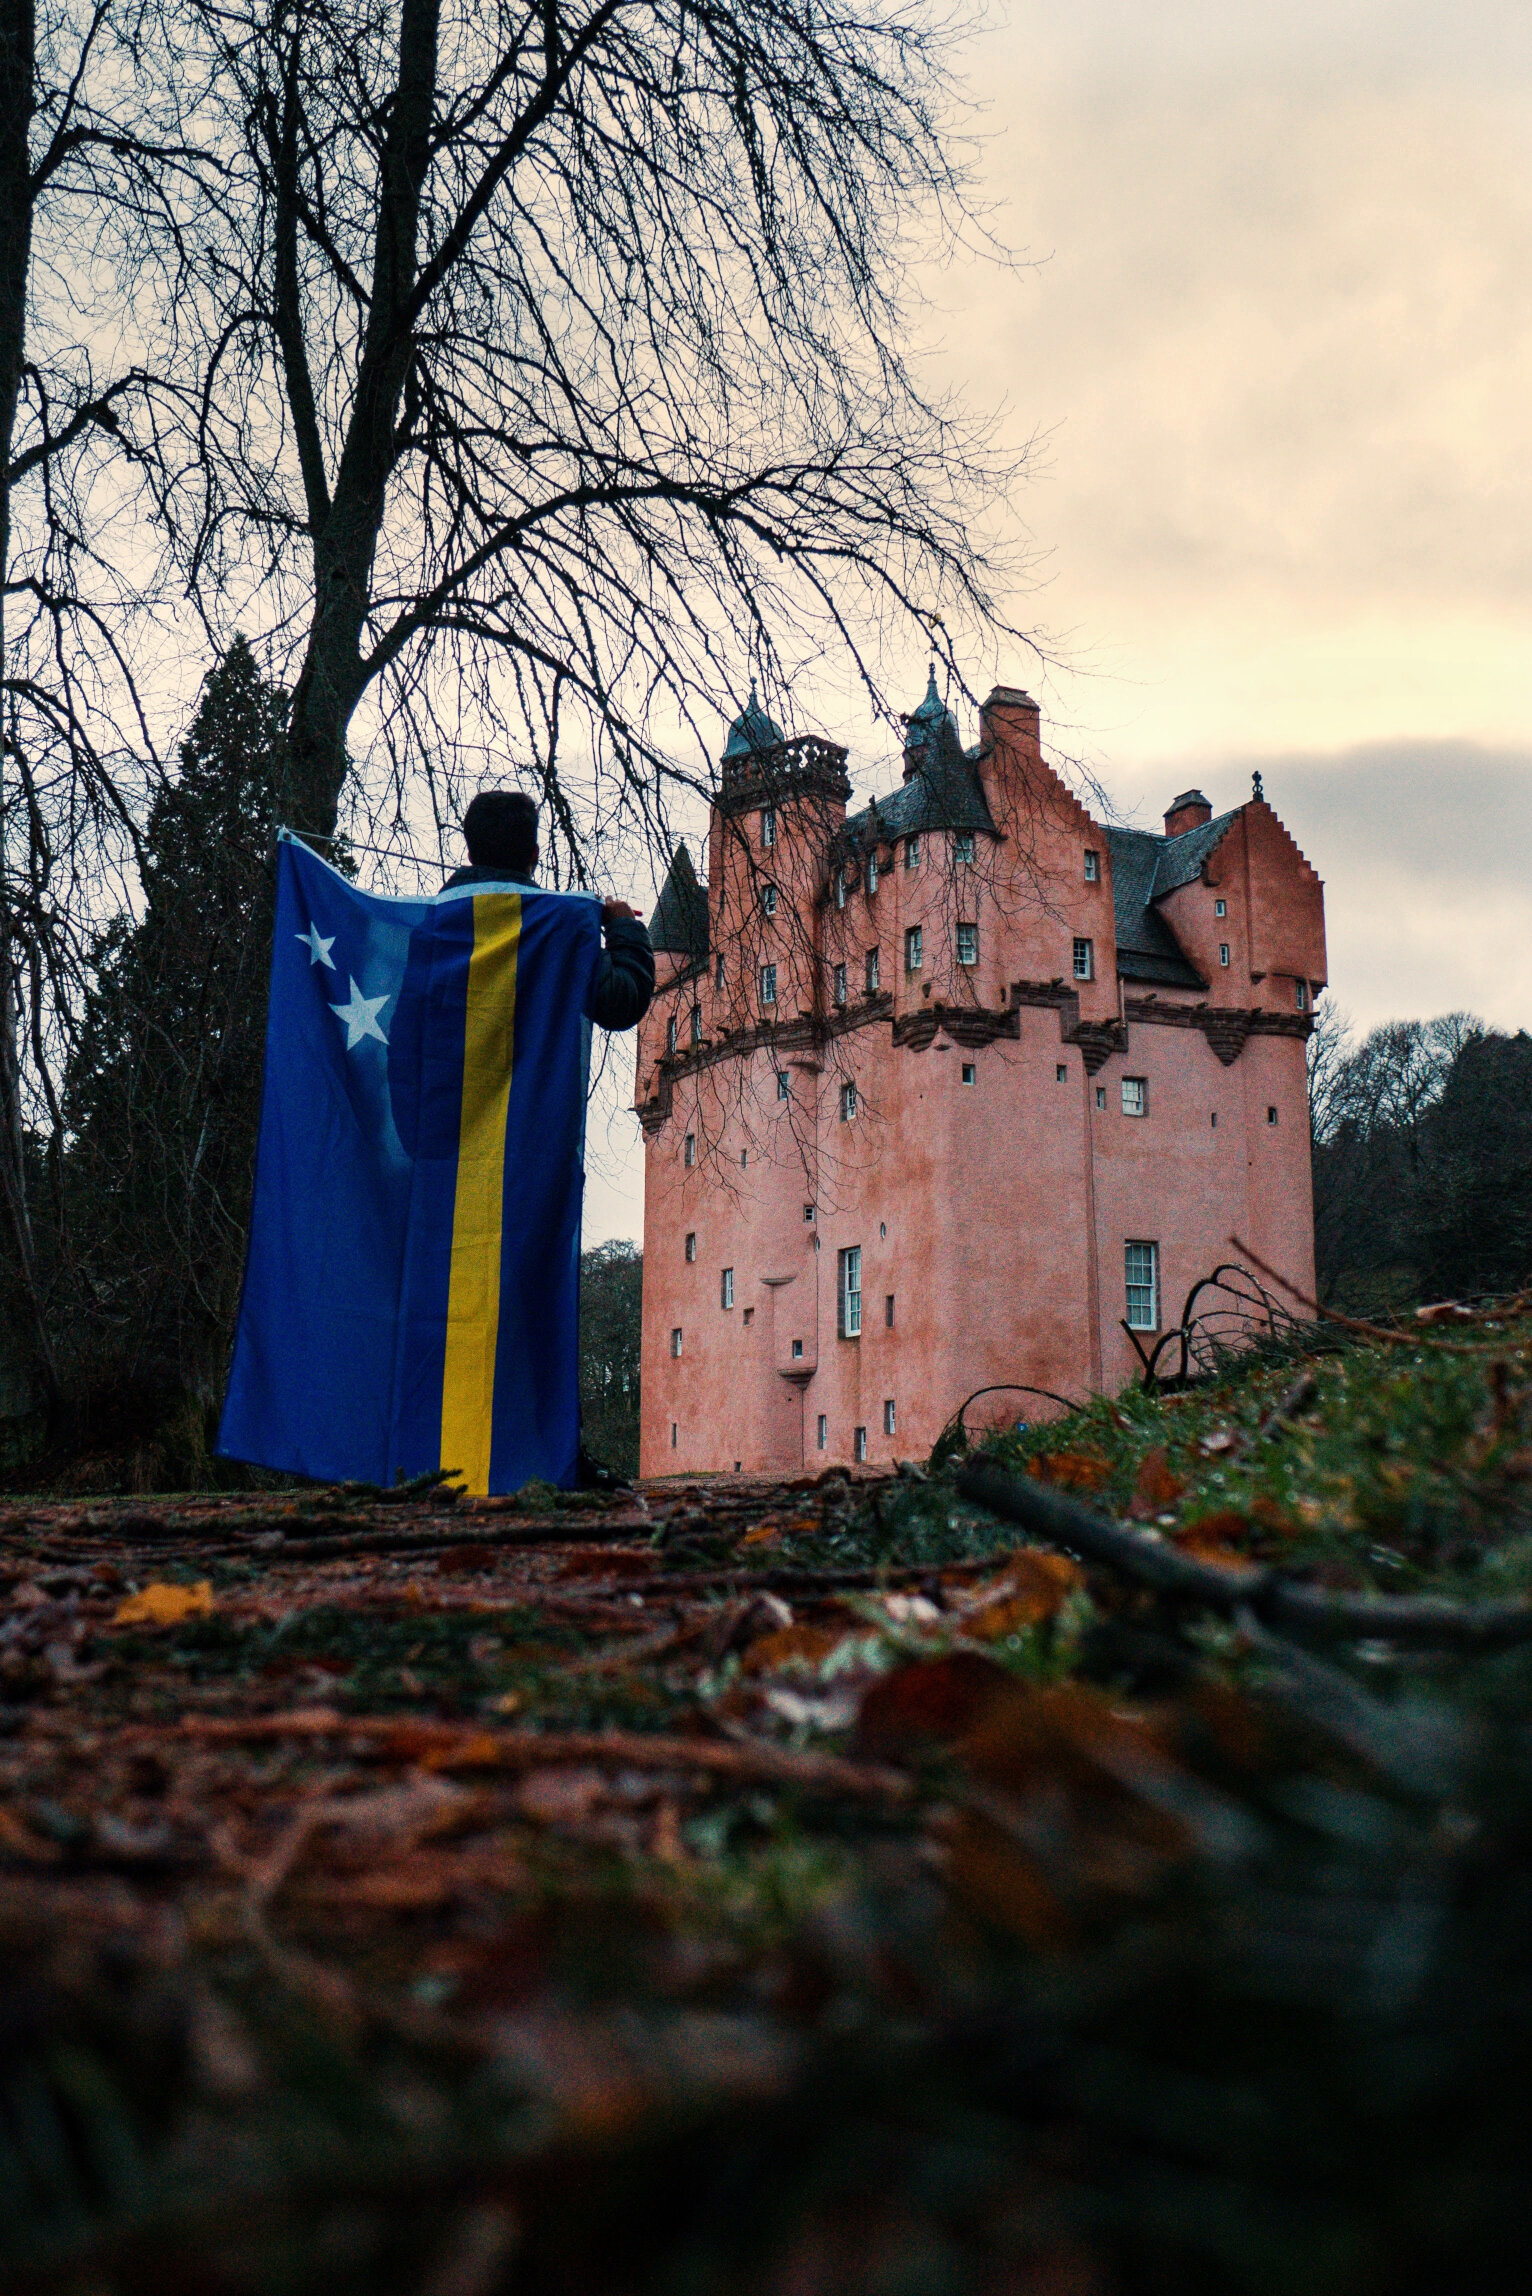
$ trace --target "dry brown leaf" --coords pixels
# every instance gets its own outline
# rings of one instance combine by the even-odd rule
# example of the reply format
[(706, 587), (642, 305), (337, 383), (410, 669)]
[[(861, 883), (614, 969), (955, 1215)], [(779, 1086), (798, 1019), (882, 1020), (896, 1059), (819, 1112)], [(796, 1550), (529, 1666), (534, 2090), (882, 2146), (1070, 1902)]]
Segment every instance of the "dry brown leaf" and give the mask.
[(780, 1544), (781, 1534), (781, 1525), (768, 1519), (755, 1526), (745, 1534), (739, 1544), (746, 1548)]
[(1091, 1492), (1101, 1489), (1110, 1480), (1112, 1469), (1109, 1461), (1099, 1455), (1082, 1451), (1038, 1454), (1030, 1463), (1029, 1471), (1033, 1476), (1062, 1488)]
[(215, 1607), (211, 1581), (201, 1580), (190, 1586), (154, 1581), (122, 1601), (114, 1612), (113, 1626), (144, 1625), (168, 1626), (181, 1623), (189, 1618), (213, 1614)]
[(748, 1674), (772, 1673), (789, 1666), (817, 1666), (845, 1641), (850, 1630), (845, 1625), (825, 1626), (795, 1624), (772, 1631), (752, 1642), (741, 1656), (741, 1669)]
[(1186, 1487), (1185, 1481), (1171, 1470), (1164, 1446), (1155, 1446), (1147, 1452), (1141, 1462), (1135, 1484), (1134, 1503), (1136, 1507), (1161, 1508), (1169, 1506), (1181, 1497)]
[(964, 1635), (982, 1640), (994, 1640), (1040, 1623), (1056, 1615), (1069, 1595), (1084, 1582), (1079, 1568), (1065, 1555), (1041, 1550), (1025, 1550), (1017, 1554), (1002, 1577), (977, 1588), (963, 1608), (961, 1626)]

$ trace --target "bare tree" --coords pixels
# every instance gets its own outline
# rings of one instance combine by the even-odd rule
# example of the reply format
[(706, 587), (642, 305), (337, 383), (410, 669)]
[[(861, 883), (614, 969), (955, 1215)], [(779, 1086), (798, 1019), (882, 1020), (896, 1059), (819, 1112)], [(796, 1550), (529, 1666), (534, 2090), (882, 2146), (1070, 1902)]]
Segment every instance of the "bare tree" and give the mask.
[(971, 622), (994, 615), (989, 578), (968, 521), (1010, 476), (956, 411), (921, 394), (908, 361), (907, 277), (926, 228), (966, 229), (961, 177), (945, 142), (945, 29), (912, 0), (868, 12), (844, 0), (489, 0), (473, 6), (375, 0), (181, 0), (184, 48), (207, 73), (223, 170), (217, 191), (180, 226), (194, 241), (205, 380), (192, 446), (203, 492), (191, 576), (209, 616), (252, 617), (247, 591), (258, 582), (270, 632), (294, 650), (290, 805), (299, 827), (329, 833), (346, 783), (348, 732), (364, 703), (396, 777), (491, 751), (541, 785), (567, 865), (578, 875), (595, 837), (662, 828), (679, 746), (695, 734), (697, 755), (743, 653), (778, 687), (792, 661), (840, 634), (877, 699), (866, 640), (881, 618), (952, 600)]

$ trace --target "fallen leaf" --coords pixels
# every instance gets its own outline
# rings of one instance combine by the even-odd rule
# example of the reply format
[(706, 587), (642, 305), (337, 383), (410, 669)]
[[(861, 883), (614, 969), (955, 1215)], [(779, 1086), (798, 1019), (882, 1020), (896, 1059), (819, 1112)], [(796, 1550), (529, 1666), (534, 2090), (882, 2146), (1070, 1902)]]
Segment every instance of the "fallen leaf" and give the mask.
[(781, 1528), (776, 1522), (766, 1520), (746, 1532), (740, 1543), (742, 1547), (749, 1548), (780, 1544)]
[(1096, 1491), (1105, 1486), (1113, 1474), (1110, 1462), (1096, 1454), (1079, 1451), (1039, 1454), (1030, 1463), (1029, 1472), (1035, 1477), (1065, 1489)]
[(976, 1652), (959, 1651), (934, 1659), (910, 1663), (880, 1678), (864, 1693), (859, 1710), (857, 1743), (860, 1753), (880, 1758), (905, 1756), (957, 1740), (972, 1728), (987, 1701), (1008, 1685), (1012, 1678), (994, 1662)]
[(826, 1627), (800, 1623), (777, 1629), (753, 1641), (741, 1656), (741, 1669), (748, 1674), (774, 1673), (790, 1666), (815, 1668), (846, 1640), (851, 1630), (843, 1625)]
[(1003, 1577), (974, 1590), (962, 1610), (962, 1633), (983, 1640), (997, 1639), (1055, 1616), (1069, 1595), (1084, 1582), (1077, 1566), (1066, 1556), (1042, 1550), (1025, 1550), (1015, 1557)]
[(1248, 1518), (1236, 1510), (1226, 1509), (1205, 1515), (1177, 1530), (1172, 1538), (1176, 1549), (1192, 1558), (1225, 1567), (1249, 1568), (1251, 1560), (1248, 1548), (1252, 1525)]
[(1186, 1487), (1185, 1481), (1170, 1469), (1164, 1446), (1155, 1446), (1148, 1451), (1141, 1462), (1135, 1484), (1134, 1503), (1152, 1509), (1162, 1508), (1170, 1505), (1181, 1497)]
[(134, 1595), (126, 1597), (117, 1607), (112, 1622), (114, 1626), (139, 1625), (173, 1626), (193, 1617), (212, 1614), (215, 1609), (211, 1581), (201, 1580), (190, 1586), (154, 1581)]

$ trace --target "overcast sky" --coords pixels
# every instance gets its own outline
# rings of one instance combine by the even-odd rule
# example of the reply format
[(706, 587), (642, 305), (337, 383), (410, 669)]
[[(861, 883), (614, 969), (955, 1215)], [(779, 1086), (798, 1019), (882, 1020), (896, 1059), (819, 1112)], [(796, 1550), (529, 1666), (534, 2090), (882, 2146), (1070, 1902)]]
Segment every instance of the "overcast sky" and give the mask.
[[(932, 318), (937, 368), (1001, 418), (1012, 444), (1041, 433), (1030, 482), (1013, 507), (1041, 556), (1016, 618), (1047, 633), (1051, 667), (1007, 655), (968, 673), (979, 692), (997, 677), (1031, 686), (1059, 749), (1087, 760), (1129, 815), (1149, 825), (1176, 791), (1198, 781), (1218, 809), (1248, 796), (1252, 770), (1326, 883), (1332, 993), (1358, 1024), (1467, 1007), (1500, 1026), (1532, 1025), (1532, 140), (1532, 9), (1525, 0), (1269, 0), (1262, 9), (1194, 0), (1011, 0), (969, 50), (971, 86), (983, 92), (979, 174), (1000, 237), (1033, 260), (1019, 275), (976, 264), (944, 273)], [(592, 1171), (586, 1238), (642, 1232), (636, 1126), (619, 1120)], [(823, 728), (852, 744), (853, 781), (872, 786), (856, 726)], [(923, 663), (910, 661), (911, 702), (923, 687)]]

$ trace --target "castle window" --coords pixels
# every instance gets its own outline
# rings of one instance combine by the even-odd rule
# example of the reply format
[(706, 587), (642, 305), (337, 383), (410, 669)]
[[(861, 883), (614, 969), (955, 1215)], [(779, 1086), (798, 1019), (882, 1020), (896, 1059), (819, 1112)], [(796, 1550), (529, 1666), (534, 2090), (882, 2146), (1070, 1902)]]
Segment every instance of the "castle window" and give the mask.
[(1268, 1126), (1276, 1126), (1279, 1120), (1278, 1109), (1275, 1105), (1268, 1105), (1267, 1112), (1267, 1119)]
[(919, 834), (907, 836), (904, 846), (904, 863), (906, 870), (912, 870), (918, 866), (920, 858), (920, 841)]
[(812, 1203), (803, 1205), (803, 1215), (805, 1222), (813, 1222), (816, 1216), (815, 1207)]
[(955, 863), (962, 866), (973, 866), (975, 858), (975, 840), (972, 832), (958, 833), (954, 838), (953, 855)]
[(1100, 859), (1098, 851), (1086, 848), (1083, 855), (1084, 869), (1084, 881), (1094, 883), (1100, 881)]
[(689, 1041), (694, 1047), (702, 1042), (702, 1013), (700, 1005), (694, 1005), (691, 1009), (689, 1029)]
[(760, 822), (761, 843), (764, 848), (773, 848), (777, 841), (777, 816), (774, 808), (768, 806), (762, 810)]
[(854, 1459), (858, 1463), (865, 1463), (867, 1456), (867, 1432), (865, 1426), (858, 1426), (854, 1429), (853, 1444)]
[(843, 866), (835, 871), (833, 880), (834, 900), (837, 909), (842, 909), (846, 906), (848, 870)]
[(976, 1063), (964, 1062), (961, 1069), (961, 1081), (963, 1085), (970, 1086), (976, 1084)]
[(690, 1168), (694, 1167), (696, 1162), (696, 1144), (695, 1133), (686, 1133), (684, 1141), (683, 1159), (685, 1167)]
[(716, 957), (715, 972), (715, 989), (722, 990), (725, 984), (725, 956), (721, 953)]
[(819, 1414), (817, 1420), (817, 1434), (816, 1441), (818, 1449), (823, 1450), (827, 1448), (828, 1442), (828, 1422), (826, 1414)]
[(1095, 1105), (1098, 1110), (1104, 1111), (1106, 1107), (1106, 1088), (1098, 1085), (1095, 1089)]
[(696, 1259), (696, 1247), (697, 1241), (695, 1232), (686, 1232), (684, 1246), (684, 1257), (686, 1262), (693, 1263)]
[(747, 1168), (748, 1162), (748, 1149), (742, 1149), (740, 1153), (740, 1163), (742, 1169)]
[(1145, 1078), (1124, 1076), (1121, 1081), (1121, 1102), (1123, 1115), (1133, 1117), (1143, 1117), (1147, 1115), (1147, 1082)]
[(876, 894), (879, 881), (879, 866), (876, 852), (868, 856), (866, 867), (866, 890), (869, 896)]
[(857, 1110), (857, 1089), (854, 1083), (849, 1081), (842, 1084), (840, 1091), (840, 1116), (842, 1121), (849, 1121), (855, 1117)]
[(761, 903), (764, 914), (769, 917), (773, 917), (777, 914), (778, 900), (778, 890), (775, 884), (768, 883), (762, 888)]
[(666, 1033), (666, 1053), (672, 1055), (677, 1051), (678, 1037), (678, 1024), (675, 1016), (671, 1016), (667, 1022)]
[(846, 1339), (859, 1337), (861, 1330), (861, 1247), (848, 1247), (840, 1250), (838, 1256), (838, 1336)]
[(865, 964), (865, 985), (867, 995), (874, 995), (878, 992), (880, 974), (879, 951), (875, 948), (866, 953)]
[(1215, 1111), (1210, 1113), (1210, 1128), (1216, 1129), (1218, 1124), (1218, 1113)]
[(1215, 917), (1221, 919), (1227, 916), (1227, 899), (1220, 898), (1214, 901)]
[(845, 1006), (848, 1000), (848, 983), (847, 966), (843, 963), (837, 963), (833, 970), (833, 1001), (838, 1006)]
[(1073, 941), (1073, 976), (1079, 980), (1088, 981), (1094, 979), (1093, 944), (1089, 938), (1075, 937)]
[(670, 1353), (673, 1358), (680, 1358), (683, 1353), (683, 1327), (673, 1327), (670, 1334)]
[(923, 929), (917, 925), (906, 928), (905, 936), (905, 966), (907, 971), (911, 972), (921, 969), (923, 962)]
[(752, 1326), (755, 1312), (753, 1307), (747, 1306), (742, 1310), (742, 1324), (747, 1327)]
[(779, 1101), (787, 1101), (790, 1097), (790, 1077), (787, 1071), (778, 1071), (776, 1075), (777, 1097)]
[(893, 1437), (896, 1432), (896, 1404), (894, 1399), (886, 1399), (883, 1408), (883, 1427), (885, 1436)]
[(677, 1448), (678, 1438), (678, 1428), (676, 1423), (671, 1423), (670, 1434), (670, 1445), (672, 1449)]
[(731, 1310), (734, 1305), (734, 1271), (732, 1267), (721, 1269), (720, 1284), (720, 1307), (725, 1310)]
[(1152, 1241), (1130, 1240), (1125, 1243), (1126, 1321), (1130, 1330), (1153, 1331), (1159, 1327), (1159, 1269), (1158, 1244)]
[(1301, 1011), (1306, 1010), (1308, 1006), (1308, 984), (1301, 980), (1296, 983), (1296, 1008)]
[(777, 1001), (777, 966), (773, 963), (761, 965), (759, 977), (760, 1003), (764, 1006), (774, 1006)]
[(957, 961), (960, 966), (970, 967), (978, 963), (978, 928), (976, 924), (959, 922), (956, 929), (956, 949)]
[(895, 1321), (895, 1306), (896, 1294), (885, 1295), (885, 1328), (894, 1329)]
[(1068, 1080), (1068, 1067), (1066, 1063), (1061, 1062), (1056, 1064), (1056, 1082), (1065, 1084)]
[(791, 1357), (795, 1360), (802, 1360), (804, 1353), (804, 1344), (801, 1338), (794, 1338), (791, 1343)]
[(1219, 943), (1219, 962), (1221, 967), (1226, 968), (1230, 965), (1230, 945), (1226, 943)]

